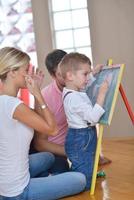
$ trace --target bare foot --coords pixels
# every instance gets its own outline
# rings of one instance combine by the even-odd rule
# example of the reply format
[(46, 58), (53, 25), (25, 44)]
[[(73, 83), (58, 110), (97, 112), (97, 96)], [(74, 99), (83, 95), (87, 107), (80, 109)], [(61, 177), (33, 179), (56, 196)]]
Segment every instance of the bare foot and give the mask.
[(99, 161), (99, 165), (101, 166), (102, 165), (106, 165), (111, 163), (112, 161), (109, 159), (103, 156), (100, 156)]

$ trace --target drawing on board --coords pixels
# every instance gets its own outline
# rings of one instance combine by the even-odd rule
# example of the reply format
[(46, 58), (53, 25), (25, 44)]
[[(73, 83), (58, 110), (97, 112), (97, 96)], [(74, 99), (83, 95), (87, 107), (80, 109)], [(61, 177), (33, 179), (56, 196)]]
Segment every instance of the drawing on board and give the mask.
[(109, 66), (104, 66), (101, 71), (97, 74), (95, 76), (96, 80), (93, 82), (91, 86), (87, 86), (86, 91), (86, 92), (92, 103), (94, 105), (96, 102), (97, 97), (99, 88), (105, 79), (107, 78), (109, 82), (109, 87), (108, 91), (106, 95), (105, 102), (103, 108), (104, 106), (105, 111), (104, 115), (101, 117), (99, 123), (104, 124), (110, 125), (112, 118), (117, 97), (122, 76), (124, 67), (124, 65), (116, 65), (111, 67)]

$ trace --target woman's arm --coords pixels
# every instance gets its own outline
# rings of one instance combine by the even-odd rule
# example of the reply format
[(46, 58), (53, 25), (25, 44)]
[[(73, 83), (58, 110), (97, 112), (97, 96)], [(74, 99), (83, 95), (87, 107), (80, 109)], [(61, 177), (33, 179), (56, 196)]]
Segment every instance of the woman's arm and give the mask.
[[(38, 79), (30, 76), (26, 76), (26, 79), (25, 77), (27, 87), (32, 95), (33, 95), (35, 99), (38, 103), (40, 111), (40, 113), (37, 113), (24, 104), (23, 103), (18, 106), (17, 107), (13, 115), (13, 118), (20, 121), (30, 127), (34, 129), (38, 132), (44, 134), (52, 135), (56, 135), (57, 131), (56, 121), (55, 120), (54, 116), (51, 112), (47, 106), (45, 101), (42, 96), (40, 89), (39, 82), (38, 84)], [(38, 73), (40, 73), (39, 71)], [(46, 104), (46, 108), (45, 106)], [(44, 105), (44, 109), (43, 107)]]
[[(48, 108), (43, 109), (42, 112), (43, 113), (42, 116), (39, 115), (23, 103), (18, 106), (17, 107), (14, 112), (13, 117), (15, 119), (25, 124), (31, 128), (32, 128), (40, 133), (45, 134), (52, 135), (52, 136), (56, 135), (57, 131), (57, 128), (56, 123), (54, 118), (49, 112)], [(50, 122), (46, 121), (50, 119)]]

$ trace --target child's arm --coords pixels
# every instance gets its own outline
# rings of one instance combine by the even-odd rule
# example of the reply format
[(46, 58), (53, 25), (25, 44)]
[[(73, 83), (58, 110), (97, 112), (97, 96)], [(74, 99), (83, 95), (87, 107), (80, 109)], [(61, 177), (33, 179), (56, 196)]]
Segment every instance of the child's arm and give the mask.
[(90, 74), (89, 75), (89, 79), (88, 83), (86, 87), (86, 91), (88, 88), (89, 87), (90, 87), (96, 79), (94, 76), (96, 74), (100, 72), (103, 66), (104, 65), (99, 64), (97, 65), (95, 65), (97, 66), (92, 69)]
[(108, 89), (109, 86), (111, 82), (112, 77), (110, 74), (104, 81), (100, 87), (99, 89), (97, 98), (96, 103), (92, 109), (90, 110), (92, 111), (87, 112), (88, 108), (87, 107), (84, 115), (84, 119), (91, 123), (92, 124), (93, 122), (93, 124), (98, 122), (101, 116), (104, 114), (105, 110), (104, 111), (103, 106), (105, 99)]
[(104, 81), (104, 82), (101, 86), (99, 90), (99, 91), (96, 103), (100, 105), (102, 108), (103, 106), (106, 94), (108, 87), (107, 81)]
[(94, 76), (96, 74), (100, 72), (103, 66), (102, 64), (97, 64), (95, 68), (94, 66), (92, 70), (92, 75)]
[(99, 89), (98, 95), (96, 103), (100, 105), (102, 108), (105, 100), (106, 94), (108, 90), (108, 88), (111, 82), (112, 77), (109, 75), (104, 81)]

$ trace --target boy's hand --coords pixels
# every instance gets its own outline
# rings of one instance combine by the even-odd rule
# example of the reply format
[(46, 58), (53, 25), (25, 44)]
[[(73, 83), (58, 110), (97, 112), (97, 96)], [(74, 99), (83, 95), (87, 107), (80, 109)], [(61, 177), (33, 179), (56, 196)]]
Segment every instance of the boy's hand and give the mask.
[(108, 84), (109, 85), (107, 80), (105, 80), (102, 84), (99, 89), (97, 100), (97, 102), (95, 103), (98, 103), (102, 108), (104, 103), (104, 102), (108, 88)]
[(110, 85), (112, 81), (112, 73), (110, 73), (106, 78), (102, 84), (99, 89), (99, 91), (97, 99), (97, 103), (101, 106), (103, 106), (106, 95), (107, 92)]
[(108, 89), (109, 85), (107, 78), (105, 81), (104, 79), (104, 81), (100, 87), (99, 92), (100, 95), (105, 95)]
[(92, 69), (92, 74), (94, 75), (100, 72), (103, 66), (102, 64), (97, 64), (99, 65), (95, 65), (97, 66)]
[(106, 78), (106, 79), (107, 80), (109, 87), (112, 81), (112, 78), (113, 74), (111, 73), (110, 72)]
[(104, 95), (107, 91), (112, 81), (112, 73), (109, 73), (107, 77), (106, 77), (104, 81), (100, 87), (99, 91), (100, 93), (104, 93)]

